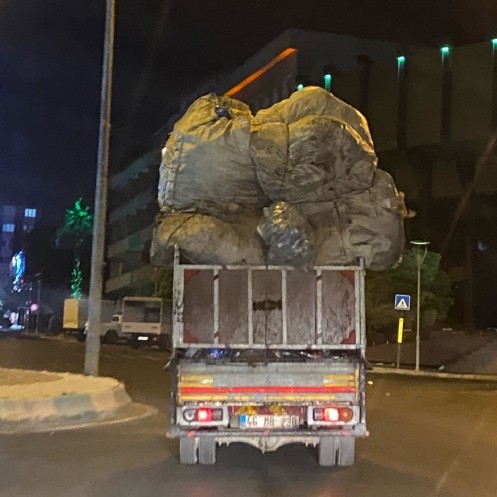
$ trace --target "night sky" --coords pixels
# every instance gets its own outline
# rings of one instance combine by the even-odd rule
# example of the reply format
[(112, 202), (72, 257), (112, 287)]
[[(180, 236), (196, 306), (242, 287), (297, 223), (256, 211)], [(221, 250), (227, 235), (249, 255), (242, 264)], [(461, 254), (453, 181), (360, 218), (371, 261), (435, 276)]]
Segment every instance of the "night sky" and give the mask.
[[(220, 71), (227, 71), (236, 67), (287, 28), (294, 27), (430, 46), (450, 41), (458, 45), (490, 39), (497, 33), (497, 3), (493, 0), (342, 0), (305, 1), (277, 0), (117, 0), (116, 46), (114, 80), (112, 161), (111, 168), (116, 168), (116, 160), (125, 148), (159, 128), (176, 109), (179, 95)], [(44, 210), (46, 220), (59, 223), (65, 211), (80, 195), (92, 206), (95, 178), (105, 0), (0, 0), (0, 203), (26, 203)]]

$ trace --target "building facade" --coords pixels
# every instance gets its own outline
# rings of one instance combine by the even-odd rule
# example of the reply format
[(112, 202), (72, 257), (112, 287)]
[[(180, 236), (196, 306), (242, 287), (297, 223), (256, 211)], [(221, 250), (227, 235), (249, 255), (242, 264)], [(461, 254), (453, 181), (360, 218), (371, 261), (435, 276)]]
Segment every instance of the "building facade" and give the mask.
[[(24, 248), (24, 243), (26, 235), (31, 231), (40, 215), (40, 211), (31, 207), (7, 205), (0, 205), (0, 225), (2, 229), (0, 236), (0, 288), (11, 291), (16, 276), (20, 279), (24, 279), (24, 261), (22, 252)], [(12, 257), (19, 254), (14, 261)], [(17, 281), (16, 285), (23, 282)]]

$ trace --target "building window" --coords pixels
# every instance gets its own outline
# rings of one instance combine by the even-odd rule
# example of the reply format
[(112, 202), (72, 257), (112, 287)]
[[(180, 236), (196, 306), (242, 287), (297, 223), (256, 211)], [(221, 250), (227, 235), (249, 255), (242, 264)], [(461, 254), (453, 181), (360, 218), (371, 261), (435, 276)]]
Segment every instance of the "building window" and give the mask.
[(11, 232), (13, 233), (15, 229), (15, 225), (14, 224), (6, 223), (8, 224), (3, 224), (3, 232)]
[(27, 208), (25, 211), (24, 216), (30, 218), (35, 218), (36, 216), (37, 211), (36, 209), (32, 209)]

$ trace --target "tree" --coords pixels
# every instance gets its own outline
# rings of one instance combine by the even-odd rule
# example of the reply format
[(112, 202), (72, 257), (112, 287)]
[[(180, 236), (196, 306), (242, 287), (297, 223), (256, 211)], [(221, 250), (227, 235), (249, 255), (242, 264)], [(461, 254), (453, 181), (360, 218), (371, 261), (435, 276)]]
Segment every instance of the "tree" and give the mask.
[(66, 209), (66, 213), (63, 226), (57, 232), (59, 245), (72, 247), (73, 251), (73, 268), (71, 274), (71, 282), (72, 298), (80, 298), (82, 293), (83, 281), (83, 275), (81, 261), (81, 255), (83, 246), (91, 237), (93, 225), (93, 217), (88, 206), (83, 206), (83, 201), (80, 197), (75, 203), (73, 208)]
[[(400, 312), (394, 309), (394, 302), (395, 294), (408, 294), (412, 296), (411, 309), (416, 309), (417, 287), (417, 273), (416, 248), (411, 248), (405, 251), (401, 263), (395, 268), (380, 272), (368, 271), (366, 277), (366, 319), (368, 330), (388, 330), (395, 332)], [(444, 321), (452, 305), (451, 290), (448, 276), (440, 267), (441, 256), (437, 253), (428, 251), (421, 268), (421, 305), (422, 315), (426, 316), (430, 313), (435, 314), (437, 321)], [(416, 318), (412, 312), (406, 316), (408, 324), (413, 322)]]

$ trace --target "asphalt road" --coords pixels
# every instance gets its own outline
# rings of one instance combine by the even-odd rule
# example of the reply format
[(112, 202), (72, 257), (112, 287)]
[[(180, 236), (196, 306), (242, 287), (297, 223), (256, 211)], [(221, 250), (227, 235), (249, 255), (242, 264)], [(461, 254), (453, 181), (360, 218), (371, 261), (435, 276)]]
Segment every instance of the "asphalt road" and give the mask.
[[(355, 465), (350, 468), (328, 469), (317, 466), (315, 450), (299, 445), (286, 446), (274, 453), (262, 454), (254, 448), (240, 444), (219, 448), (216, 466), (183, 466), (179, 464), (177, 441), (166, 439), (169, 377), (163, 370), (166, 354), (150, 349), (133, 350), (123, 345), (103, 345), (101, 351), (101, 374), (117, 377), (125, 381), (128, 391), (134, 400), (156, 406), (160, 414), (140, 420), (102, 427), (91, 427), (70, 431), (22, 435), (0, 436), (0, 497), (150, 497), (154, 496), (195, 497), (248, 496), (287, 497), (374, 497), (497, 496), (497, 385), (492, 384), (385, 376), (370, 374), (367, 394), (369, 438), (358, 440)], [(84, 345), (73, 341), (30, 341), (9, 339), (0, 339), (0, 366), (78, 372), (82, 371)]]

